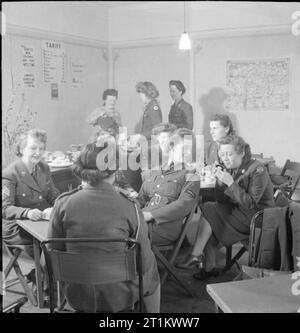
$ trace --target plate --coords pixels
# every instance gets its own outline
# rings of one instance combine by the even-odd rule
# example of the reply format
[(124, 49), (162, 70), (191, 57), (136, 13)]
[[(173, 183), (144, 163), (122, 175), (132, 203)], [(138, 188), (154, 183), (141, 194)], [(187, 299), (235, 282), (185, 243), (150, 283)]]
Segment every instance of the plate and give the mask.
[(63, 168), (68, 167), (73, 165), (73, 162), (67, 162), (63, 164), (59, 163), (60, 164), (53, 162), (52, 162), (48, 164), (50, 167), (57, 168)]

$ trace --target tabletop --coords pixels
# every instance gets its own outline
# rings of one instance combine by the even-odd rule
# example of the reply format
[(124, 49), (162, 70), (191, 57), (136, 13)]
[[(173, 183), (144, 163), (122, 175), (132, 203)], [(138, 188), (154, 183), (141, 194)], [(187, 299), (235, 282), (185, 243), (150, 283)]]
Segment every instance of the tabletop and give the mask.
[(292, 279), (292, 274), (287, 274), (261, 278), (213, 284), (207, 284), (207, 291), (221, 310), (226, 313), (296, 313), (300, 308), (300, 295), (297, 296), (292, 294), (292, 287), (297, 281)]
[(46, 240), (47, 238), (48, 229), (49, 221), (45, 220), (34, 221), (27, 219), (29, 220), (17, 220), (17, 224), (30, 234), (35, 238), (40, 241)]

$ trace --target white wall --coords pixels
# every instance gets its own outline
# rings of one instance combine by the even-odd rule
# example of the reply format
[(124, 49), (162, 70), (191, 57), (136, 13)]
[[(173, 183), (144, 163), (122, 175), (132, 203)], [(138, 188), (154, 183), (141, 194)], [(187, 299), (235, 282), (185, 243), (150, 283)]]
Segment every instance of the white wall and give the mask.
[(61, 33), (101, 41), (108, 41), (108, 7), (99, 5), (97, 2), (83, 1), (39, 1), (35, 2), (25, 1), (23, 2), (2, 2), (2, 10), (5, 14), (6, 18), (6, 23), (24, 27)]
[[(266, 26), (292, 24), (291, 15), (296, 10), (300, 10), (300, 4), (294, 3), (259, 2), (203, 1), (186, 1), (187, 30), (193, 34), (200, 31), (217, 30), (239, 28), (237, 29), (256, 26)], [(141, 5), (111, 8), (109, 12), (109, 40), (112, 42), (176, 36), (182, 33), (183, 29), (183, 1), (161, 1), (159, 2), (151, 2)]]

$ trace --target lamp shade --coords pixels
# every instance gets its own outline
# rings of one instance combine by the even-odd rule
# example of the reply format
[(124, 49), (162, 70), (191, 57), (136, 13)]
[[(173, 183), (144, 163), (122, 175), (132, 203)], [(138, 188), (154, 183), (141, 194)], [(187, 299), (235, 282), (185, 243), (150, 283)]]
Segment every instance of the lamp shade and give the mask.
[(179, 43), (179, 49), (184, 50), (190, 50), (191, 48), (191, 41), (189, 36), (188, 33), (184, 32), (181, 36)]

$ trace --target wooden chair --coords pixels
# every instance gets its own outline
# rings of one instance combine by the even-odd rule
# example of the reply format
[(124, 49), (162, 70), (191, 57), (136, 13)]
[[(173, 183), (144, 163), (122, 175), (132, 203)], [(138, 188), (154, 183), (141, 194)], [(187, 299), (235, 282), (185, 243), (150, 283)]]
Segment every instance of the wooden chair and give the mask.
[(281, 190), (286, 194), (289, 199), (291, 199), (296, 189), (300, 179), (300, 163), (287, 160), (282, 170), (280, 175), (283, 177), (290, 177), (290, 182), (286, 183), (286, 182), (280, 185), (275, 185), (275, 189), (279, 189)]
[[(6, 290), (14, 285), (18, 283), (20, 283), (26, 295), (33, 306), (37, 306), (37, 301), (32, 289), (28, 284), (18, 262), (18, 259), (22, 252), (23, 252), (24, 248), (22, 245), (8, 245), (3, 242), (3, 245), (6, 251), (10, 258), (9, 262), (5, 268), (4, 269), (4, 279), (5, 290)], [(9, 280), (7, 279), (13, 268), (17, 276), (17, 278)]]
[(20, 308), (28, 301), (27, 297), (23, 297), (19, 299), (8, 304), (4, 304), (4, 307), (2, 311), (4, 313), (18, 313), (20, 312)]
[[(64, 282), (93, 285), (116, 283), (126, 281), (132, 281), (138, 279), (139, 287), (139, 312), (144, 312), (143, 293), (143, 284), (142, 265), (141, 248), (139, 242), (133, 239), (97, 238), (54, 238), (41, 242), (45, 257), (49, 282), (50, 300), (50, 312), (71, 312), (63, 310), (64, 303), (60, 304), (60, 295), (58, 294), (57, 298), (59, 301), (55, 302), (54, 282)], [(92, 253), (60, 251), (53, 249), (48, 249), (46, 245), (55, 243), (123, 243), (127, 246), (123, 253)], [(96, 301), (94, 311), (96, 313)], [(60, 289), (58, 286), (58, 293)]]
[[(185, 218), (182, 225), (181, 231), (176, 241), (170, 244), (166, 245), (156, 245), (152, 244), (152, 249), (156, 257), (162, 264), (164, 268), (160, 275), (161, 277), (161, 287), (165, 282), (169, 275), (187, 292), (190, 296), (195, 297), (194, 293), (188, 285), (179, 276), (174, 265), (175, 261), (177, 257), (186, 235), (194, 214), (198, 205), (198, 202), (196, 202), (191, 211)], [(162, 253), (168, 252), (166, 256)]]

